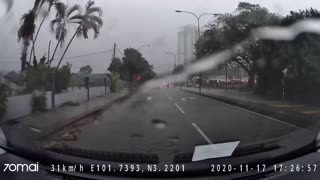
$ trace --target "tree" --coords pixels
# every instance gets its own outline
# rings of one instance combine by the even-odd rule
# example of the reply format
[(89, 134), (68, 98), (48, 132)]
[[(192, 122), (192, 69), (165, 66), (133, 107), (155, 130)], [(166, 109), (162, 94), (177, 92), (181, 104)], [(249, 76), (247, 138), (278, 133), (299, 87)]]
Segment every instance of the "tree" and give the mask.
[[(225, 49), (229, 48), (245, 39), (247, 39), (252, 29), (256, 28), (263, 25), (270, 25), (278, 23), (278, 16), (274, 14), (269, 12), (266, 8), (264, 8), (259, 5), (255, 5), (253, 4), (240, 2), (236, 10), (235, 14), (227, 14), (221, 15), (218, 19), (218, 24), (222, 24), (224, 26), (221, 28), (215, 23), (208, 24), (209, 28), (205, 32), (197, 43), (196, 46), (196, 55), (198, 58), (212, 54)], [(248, 85), (251, 89), (254, 84), (254, 78), (257, 73), (257, 61), (259, 61), (261, 56), (261, 40), (255, 37), (252, 37), (249, 42), (249, 45), (239, 52), (235, 52), (234, 56), (226, 61), (230, 66), (234, 66), (242, 68), (249, 76), (249, 81)]]
[[(34, 35), (36, 27), (35, 25), (35, 21), (37, 17), (37, 13), (39, 9), (45, 2), (49, 2), (49, 7), (48, 11), (50, 11), (50, 9), (55, 0), (35, 0), (33, 8), (27, 13), (24, 14), (21, 19), (22, 21), (20, 28), (19, 26), (18, 35), (18, 41), (19, 43), (22, 38), (23, 40), (23, 47), (21, 53), (21, 59), (20, 57), (21, 63), (21, 69), (23, 72), (30, 63), (31, 63), (31, 58), (33, 52), (34, 55), (34, 59), (35, 57), (34, 48), (35, 40), (37, 39), (38, 35), (43, 23), (46, 16), (43, 19), (37, 31), (35, 39), (34, 40)], [(32, 48), (31, 50), (29, 62), (27, 62), (27, 56), (28, 48), (30, 44), (30, 42), (33, 42)]]
[[(273, 94), (280, 96), (282, 92), (282, 87), (281, 80), (285, 78), (286, 94), (286, 98), (314, 101), (315, 102), (320, 100), (315, 98), (317, 93), (320, 89), (320, 54), (319, 50), (320, 46), (320, 36), (316, 34), (306, 33), (302, 33), (293, 40), (291, 41), (268, 41), (264, 40), (261, 48), (263, 49), (262, 53), (265, 58), (265, 66), (259, 69), (258, 76), (258, 90), (262, 93), (269, 93), (271, 90)], [(295, 12), (290, 12), (281, 22), (281, 26), (288, 26), (300, 20), (303, 20), (309, 18), (319, 18), (320, 14), (316, 9), (310, 8), (311, 9), (302, 10)], [(283, 72), (289, 70), (291, 77), (285, 77)]]
[[(77, 19), (78, 21), (77, 20), (78, 27), (69, 41), (54, 71), (53, 70), (51, 89), (52, 95), (51, 93), (52, 99), (52, 106), (54, 107), (55, 100), (54, 99), (55, 97), (54, 92), (56, 92), (56, 77), (57, 71), (61, 63), (71, 44), (76, 36), (78, 35), (78, 37), (83, 36), (86, 40), (88, 37), (88, 31), (92, 29), (94, 33), (94, 38), (97, 38), (99, 31), (102, 26), (103, 22), (101, 18), (102, 14), (102, 10), (98, 7), (94, 7), (94, 1), (89, 0), (85, 7), (85, 10), (83, 14), (82, 13), (74, 16), (69, 20), (73, 20)], [(67, 11), (66, 12), (67, 8), (60, 8), (61, 11), (57, 11), (56, 17), (60, 17), (62, 18), (55, 18), (62, 23), (59, 24), (63, 23), (64, 19), (62, 17), (66, 17), (65, 14), (69, 14), (70, 16), (69, 12), (74, 12), (72, 11)]]
[(51, 31), (55, 33), (55, 37), (58, 42), (57, 43), (53, 53), (48, 62), (50, 66), (54, 58), (57, 50), (60, 44), (60, 48), (64, 44), (66, 36), (67, 36), (68, 28), (71, 24), (79, 24), (79, 22), (83, 19), (80, 15), (81, 11), (81, 7), (77, 4), (72, 6), (69, 9), (64, 3), (60, 2), (56, 2), (58, 3), (55, 3), (56, 14), (55, 18), (51, 22)]
[(79, 73), (86, 74), (91, 74), (93, 70), (92, 69), (90, 65), (86, 65), (86, 66), (81, 67), (79, 71)]
[(35, 30), (35, 24), (34, 24), (36, 16), (34, 11), (33, 10), (29, 10), (29, 12), (24, 14), (21, 19), (23, 21), (21, 25), (18, 30), (18, 41), (19, 43), (22, 38), (23, 42), (23, 47), (21, 52), (21, 56), (20, 61), (21, 59), (21, 71), (24, 71), (26, 68), (28, 64), (27, 59), (28, 48), (30, 44), (30, 41), (32, 41)]
[(123, 64), (122, 63), (121, 59), (116, 57), (117, 58), (114, 58), (111, 62), (111, 63), (108, 68), (107, 70), (111, 72), (114, 72), (121, 73), (121, 69)]
[[(78, 20), (77, 24), (79, 24), (79, 25), (64, 51), (58, 63), (57, 68), (59, 67), (64, 57), (70, 46), (76, 35), (81, 36), (83, 36), (86, 40), (88, 37), (88, 31), (92, 29), (94, 33), (94, 38), (97, 38), (99, 31), (102, 26), (103, 22), (101, 18), (102, 14), (102, 10), (98, 7), (94, 7), (95, 2), (91, 0), (89, 0), (85, 8), (85, 12), (82, 14), (77, 15), (73, 16), (72, 20), (77, 19)], [(60, 11), (62, 12), (57, 12), (58, 16), (62, 17), (66, 17), (63, 15), (68, 12), (65, 11)]]
[(38, 37), (40, 31), (44, 22), (48, 15), (52, 7), (58, 0), (35, 0), (34, 8), (32, 8), (36, 11), (40, 8), (46, 3), (48, 4), (48, 7), (47, 12), (43, 18), (40, 24), (36, 33), (36, 35), (32, 42), (32, 46), (30, 54), (29, 62), (31, 61), (32, 53), (35, 59), (36, 56), (35, 51), (35, 44)]
[(0, 83), (0, 118), (3, 117), (3, 116), (6, 112), (7, 105), (7, 101), (9, 88), (4, 84)]
[[(32, 66), (31, 64), (27, 70), (26, 68), (25, 79), (26, 91), (28, 92), (32, 92), (36, 90), (41, 90), (39, 91), (44, 92), (50, 90), (50, 83), (55, 69), (49, 67), (45, 64), (46, 60), (46, 56), (43, 56), (39, 61), (35, 60), (34, 60)], [(67, 64), (56, 70), (56, 87), (55, 91), (56, 93), (60, 93), (61, 91), (66, 90), (69, 86), (71, 78), (71, 65)]]
[(121, 69), (122, 76), (121, 77), (125, 80), (131, 82), (133, 82), (136, 76), (140, 76), (142, 81), (145, 81), (150, 79), (154, 77), (155, 75), (149, 64), (138, 50), (131, 48), (129, 48), (124, 50), (124, 56), (122, 59), (123, 65)]

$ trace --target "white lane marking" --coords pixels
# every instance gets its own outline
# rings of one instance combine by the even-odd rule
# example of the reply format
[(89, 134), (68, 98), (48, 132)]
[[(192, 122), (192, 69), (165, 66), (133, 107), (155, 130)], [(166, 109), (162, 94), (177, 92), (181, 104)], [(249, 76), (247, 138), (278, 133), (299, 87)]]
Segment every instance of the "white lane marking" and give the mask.
[(42, 132), (41, 131), (41, 130), (36, 128), (30, 127), (30, 130), (34, 131), (38, 133)]
[(146, 98), (148, 99), (146, 100), (150, 101), (154, 98), (151, 96), (150, 96)]
[(272, 117), (257, 113), (243, 108), (236, 106), (226, 103), (216, 100), (215, 101), (217, 102), (231, 107), (245, 111), (249, 113), (264, 117), (268, 119), (270, 119), (279, 123), (280, 123), (296, 128), (300, 129), (302, 127), (299, 127), (295, 125), (279, 120)]
[(186, 98), (182, 97), (181, 99), (182, 101), (186, 101)]
[(169, 100), (173, 101), (173, 99), (168, 95), (166, 96), (170, 99)]
[(176, 103), (174, 103), (177, 108), (179, 109), (182, 114), (186, 114), (185, 113), (181, 107)]
[(213, 144), (213, 143), (207, 135), (194, 123), (191, 124), (194, 126), (194, 127), (200, 134), (209, 144)]
[[(249, 113), (264, 117), (268, 119), (270, 119), (279, 123), (287, 125), (291, 127), (297, 128), (300, 129), (302, 128), (295, 125), (279, 120), (272, 117), (257, 113), (253, 111), (248, 110), (237, 106), (226, 103), (223, 102), (218, 100), (212, 99), (213, 100), (217, 102), (231, 107), (245, 111)], [(198, 95), (198, 96), (203, 97), (203, 96)]]

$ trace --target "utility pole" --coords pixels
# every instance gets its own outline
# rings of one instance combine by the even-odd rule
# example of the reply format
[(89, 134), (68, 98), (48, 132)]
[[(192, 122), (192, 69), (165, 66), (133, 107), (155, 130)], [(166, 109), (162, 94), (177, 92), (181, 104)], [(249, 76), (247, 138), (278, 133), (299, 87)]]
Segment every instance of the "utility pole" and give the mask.
[(112, 61), (116, 60), (115, 59), (116, 47), (116, 43), (114, 43), (113, 54)]
[(49, 57), (50, 59), (50, 55), (51, 43), (51, 39), (49, 42), (48, 48), (48, 52), (47, 61), (50, 62)]
[(225, 63), (225, 91), (229, 90), (228, 89), (228, 66), (226, 61)]

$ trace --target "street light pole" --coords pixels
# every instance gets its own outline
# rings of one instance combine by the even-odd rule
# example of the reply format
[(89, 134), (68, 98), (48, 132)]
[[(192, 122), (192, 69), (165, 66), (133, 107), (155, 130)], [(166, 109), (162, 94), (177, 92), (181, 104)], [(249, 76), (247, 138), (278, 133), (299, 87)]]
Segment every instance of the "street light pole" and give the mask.
[[(173, 55), (174, 59), (174, 67), (178, 66), (177, 65), (177, 55), (174, 53), (170, 51), (167, 51), (164, 53), (168, 54)], [(179, 64), (178, 63), (178, 65), (179, 65)]]
[[(175, 11), (178, 13), (186, 13), (191, 14), (197, 19), (198, 31), (198, 40), (200, 41), (201, 34), (200, 27), (200, 21), (201, 17), (205, 16), (206, 15), (211, 15), (216, 16), (220, 14), (212, 13), (206, 13), (199, 15), (199, 16), (192, 12), (177, 10)], [(202, 73), (199, 73), (199, 93), (201, 93), (202, 83)]]

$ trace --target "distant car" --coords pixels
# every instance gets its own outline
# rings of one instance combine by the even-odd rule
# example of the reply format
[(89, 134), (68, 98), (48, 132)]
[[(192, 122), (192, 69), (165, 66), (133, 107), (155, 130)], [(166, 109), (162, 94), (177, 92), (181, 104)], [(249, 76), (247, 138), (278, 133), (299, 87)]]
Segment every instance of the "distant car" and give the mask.
[(192, 84), (191, 83), (187, 83), (186, 86), (187, 87), (192, 87)]

